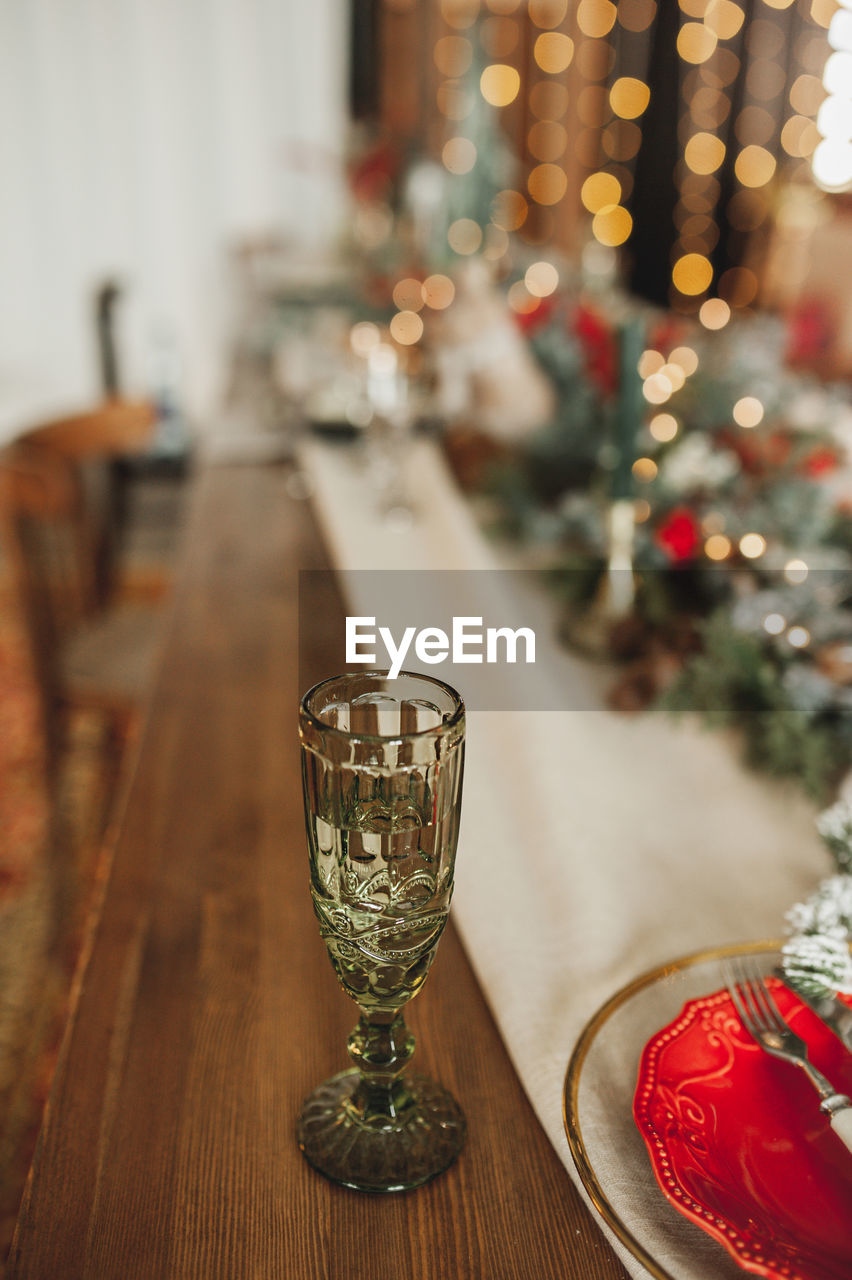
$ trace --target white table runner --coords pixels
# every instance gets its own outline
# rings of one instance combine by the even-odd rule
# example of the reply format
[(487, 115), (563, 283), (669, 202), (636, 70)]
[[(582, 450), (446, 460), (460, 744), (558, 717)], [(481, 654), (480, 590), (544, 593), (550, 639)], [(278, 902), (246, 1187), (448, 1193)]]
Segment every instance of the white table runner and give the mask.
[[(813, 827), (814, 812), (795, 787), (770, 783), (745, 772), (727, 739), (653, 713), (630, 718), (603, 710), (470, 713), (465, 788), (453, 910), (455, 922), (528, 1096), (559, 1155), (579, 1186), (562, 1125), (562, 1088), (568, 1058), (587, 1018), (620, 986), (650, 967), (699, 948), (781, 934), (784, 911), (828, 870), (828, 861)], [(359, 612), (357, 569), (492, 569), (500, 566), (432, 443), (418, 440), (405, 461), (414, 516), (409, 525), (383, 519), (362, 455), (354, 449), (311, 442), (300, 453), (316, 511), (351, 609)], [(541, 632), (536, 663), (546, 679), (591, 687), (597, 672), (564, 652)], [(613, 1241), (631, 1275), (646, 1276), (645, 1269)], [(475, 614), (476, 576), (472, 573), (468, 613)]]

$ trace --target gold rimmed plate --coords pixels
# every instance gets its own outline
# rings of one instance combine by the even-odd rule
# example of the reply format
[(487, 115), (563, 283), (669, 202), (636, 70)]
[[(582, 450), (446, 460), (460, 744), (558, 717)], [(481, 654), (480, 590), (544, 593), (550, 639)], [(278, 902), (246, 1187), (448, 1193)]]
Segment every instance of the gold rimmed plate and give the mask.
[(588, 1022), (576, 1045), (566, 1072), (563, 1102), (565, 1128), (571, 1153), (586, 1191), (600, 1215), (630, 1254), (640, 1261), (654, 1280), (742, 1280), (743, 1269), (718, 1243), (676, 1209), (663, 1194), (652, 1169), (645, 1143), (632, 1115), (640, 1061), (646, 1044), (680, 1014), (686, 1004), (723, 987), (721, 964), (727, 957), (753, 955), (768, 973), (778, 962), (779, 941), (763, 941), (700, 951), (652, 969), (617, 991)]

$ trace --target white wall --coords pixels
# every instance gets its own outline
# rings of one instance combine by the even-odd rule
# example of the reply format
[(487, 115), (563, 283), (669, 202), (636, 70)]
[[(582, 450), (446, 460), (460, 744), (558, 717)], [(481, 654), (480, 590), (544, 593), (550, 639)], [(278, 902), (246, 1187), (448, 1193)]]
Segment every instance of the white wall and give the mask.
[(168, 327), (181, 347), (185, 400), (197, 420), (210, 414), (222, 385), (228, 326), (225, 250), (239, 236), (274, 228), (314, 245), (331, 240), (342, 213), (340, 167), (346, 116), (348, 0), (5, 0), (0, 0), (0, 390), (24, 379), (80, 400), (92, 396), (98, 386), (91, 297), (97, 282), (114, 273), (127, 284), (121, 314), (124, 366), (135, 389), (145, 391), (152, 332)]

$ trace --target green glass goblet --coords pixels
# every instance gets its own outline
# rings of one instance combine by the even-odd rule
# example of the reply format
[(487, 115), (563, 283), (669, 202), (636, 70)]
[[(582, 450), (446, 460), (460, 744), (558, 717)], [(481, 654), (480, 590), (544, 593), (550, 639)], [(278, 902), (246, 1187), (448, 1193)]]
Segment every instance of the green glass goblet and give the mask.
[(405, 1190), (421, 1184), (446, 1168), (456, 1157), (464, 1141), (465, 1119), (457, 1103), (439, 1084), (407, 1071), (415, 1043), (401, 1010), (424, 984), (449, 912), (461, 801), (465, 733), (464, 704), (456, 692), (438, 679), (404, 672), (394, 680), (379, 671), (336, 676), (314, 687), (302, 699), (299, 720), (313, 904), (332, 964), (344, 991), (358, 1004), (361, 1016), (347, 1044), (354, 1067), (321, 1084), (304, 1102), (297, 1124), (298, 1143), (310, 1164), (333, 1181), (362, 1191), (385, 1192)]

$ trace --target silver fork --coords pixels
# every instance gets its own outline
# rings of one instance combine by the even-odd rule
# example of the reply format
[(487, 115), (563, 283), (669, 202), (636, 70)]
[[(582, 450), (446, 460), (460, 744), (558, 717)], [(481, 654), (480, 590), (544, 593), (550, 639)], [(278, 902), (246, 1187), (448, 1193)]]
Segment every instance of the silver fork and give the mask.
[(806, 1042), (789, 1027), (782, 1015), (773, 996), (757, 966), (744, 960), (734, 960), (723, 965), (725, 981), (735, 1007), (746, 1030), (768, 1054), (801, 1068), (822, 1099), (819, 1109), (828, 1114), (832, 1128), (852, 1153), (852, 1101), (848, 1096), (838, 1093), (829, 1081), (809, 1060)]

